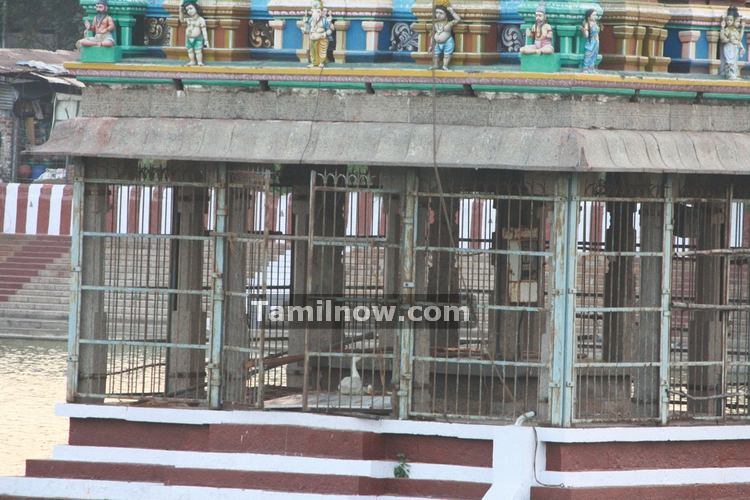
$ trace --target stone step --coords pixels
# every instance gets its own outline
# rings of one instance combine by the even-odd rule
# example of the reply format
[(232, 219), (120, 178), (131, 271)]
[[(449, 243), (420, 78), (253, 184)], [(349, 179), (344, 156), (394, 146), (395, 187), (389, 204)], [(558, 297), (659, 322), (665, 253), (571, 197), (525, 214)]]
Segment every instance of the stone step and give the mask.
[(33, 281), (24, 285), (23, 290), (45, 290), (65, 292), (69, 292), (70, 288), (69, 280), (62, 280), (58, 281), (48, 280), (48, 282), (43, 281), (39, 282)]
[(38, 338), (58, 338), (62, 340), (66, 340), (68, 335), (67, 324), (64, 328), (47, 329), (31, 328), (9, 327), (0, 327), (0, 338), (4, 337), (17, 338), (27, 338), (31, 339)]
[(0, 288), (0, 301), (4, 296), (9, 302), (16, 303), (20, 303), (43, 304), (47, 305), (56, 304), (62, 304), (67, 308), (70, 301), (68, 294), (57, 292), (51, 293), (47, 290), (37, 290), (21, 289), (14, 293), (10, 293), (6, 290)]
[(39, 296), (35, 302), (28, 302), (10, 300), (0, 303), (0, 315), (2, 311), (26, 311), (33, 312), (41, 310), (44, 311), (53, 311), (67, 314), (69, 307), (68, 303), (54, 302), (48, 301), (47, 297)]
[(8, 304), (4, 303), (0, 309), (2, 313), (0, 316), (0, 321), (4, 319), (10, 320), (15, 319), (42, 320), (55, 320), (68, 321), (68, 313), (51, 310), (47, 310), (42, 306), (38, 306), (33, 309), (24, 308), (20, 309), (7, 308)]
[(61, 319), (37, 319), (13, 318), (0, 316), (0, 332), (4, 331), (7, 328), (20, 328), (27, 329), (50, 330), (62, 330), (67, 331), (67, 318)]

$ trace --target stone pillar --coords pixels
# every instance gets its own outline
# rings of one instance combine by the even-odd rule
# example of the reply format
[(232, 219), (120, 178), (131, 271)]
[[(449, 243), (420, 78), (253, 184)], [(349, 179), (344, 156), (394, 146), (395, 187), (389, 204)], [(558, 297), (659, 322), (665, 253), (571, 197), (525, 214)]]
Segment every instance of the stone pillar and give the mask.
[[(504, 254), (493, 257), (495, 290), (491, 300), (492, 304), (504, 306), (538, 307), (542, 305), (544, 288), (543, 279), (543, 265), (540, 258)], [(494, 311), (489, 312), (489, 330), (494, 338), (490, 343), (490, 352), (495, 359), (510, 361), (537, 359), (541, 347), (539, 341), (540, 314), (515, 311)], [(544, 214), (541, 207), (534, 207), (532, 203), (519, 203), (515, 201), (496, 201), (495, 205), (497, 228), (493, 238), (495, 249), (509, 251), (529, 250), (538, 252), (543, 247), (544, 229)], [(528, 274), (524, 277), (524, 268)]]
[(646, 71), (659, 72), (666, 72), (670, 59), (663, 56), (664, 48), (664, 43), (668, 33), (666, 29), (653, 27), (647, 27), (646, 32), (646, 55), (648, 58), (648, 62), (646, 66)]
[(614, 0), (603, 5), (604, 11), (602, 17), (603, 30), (600, 34), (602, 57), (601, 69), (636, 71), (655, 71), (666, 72), (670, 59), (664, 57), (664, 42), (668, 34), (664, 27), (672, 16), (669, 7), (658, 3), (649, 3), (647, 8), (641, 3), (630, 0)]
[(369, 21), (365, 20), (367, 21), (362, 21), (362, 28), (366, 35), (366, 46), (365, 50), (368, 51), (374, 52), (378, 50), (378, 37), (384, 26), (384, 23), (381, 21)]
[(335, 20), (334, 24), (336, 35), (336, 46), (334, 50), (334, 59), (336, 63), (340, 63), (342, 64), (346, 62), (346, 52), (347, 34), (352, 22), (345, 20)]
[[(627, 256), (614, 257), (608, 257), (609, 264), (604, 279), (604, 307), (614, 308), (631, 307), (635, 305), (635, 278), (633, 262), (635, 258)], [(634, 252), (636, 248), (636, 237), (633, 221), (636, 207), (636, 203), (616, 202), (607, 202), (607, 209), (610, 219), (610, 226), (607, 230), (607, 234), (605, 247), (607, 252)], [(631, 347), (626, 340), (630, 338), (630, 333), (633, 329), (632, 313), (614, 312), (604, 313), (602, 354), (604, 362), (619, 362), (630, 358), (632, 352)]]
[(136, 21), (134, 17), (128, 16), (118, 16), (115, 20), (117, 25), (120, 27), (120, 38), (117, 43), (125, 49), (130, 48), (133, 44), (133, 31)]
[(720, 60), (718, 54), (719, 31), (706, 31), (706, 36), (708, 44), (708, 58), (709, 64), (708, 73), (714, 75), (719, 74), (720, 64)]
[[(711, 361), (721, 361), (723, 357), (723, 348), (726, 325), (722, 313), (716, 310), (704, 309), (694, 311), (688, 329), (688, 360), (692, 362)], [(695, 291), (695, 304), (722, 305), (726, 302), (723, 286), (725, 281), (725, 258), (717, 255), (697, 255), (694, 269)], [(697, 250), (714, 250), (726, 248), (725, 234), (726, 226), (729, 222), (725, 203), (715, 203), (705, 202), (692, 209), (699, 210), (698, 221), (692, 231), (697, 234)], [(694, 366), (688, 369), (688, 395), (701, 397), (716, 396), (722, 392), (722, 366)], [(720, 416), (723, 399), (716, 398), (707, 400), (688, 400), (688, 411), (694, 415)]]
[[(80, 344), (79, 357), (78, 392), (82, 394), (104, 394), (106, 390), (107, 345)], [(80, 339), (93, 340), (104, 340), (108, 339), (104, 297), (104, 292), (96, 291), (82, 291), (81, 297), (79, 333)], [(105, 286), (105, 239), (100, 237), (87, 237), (82, 239), (81, 260), (81, 285)], [(85, 184), (84, 190), (83, 217), (81, 227), (83, 231), (100, 232), (107, 231), (106, 224), (108, 206), (107, 201), (108, 187), (103, 184)], [(101, 402), (102, 398), (80, 398), (76, 401), (87, 403)]]
[(274, 44), (273, 48), (277, 50), (283, 49), (283, 37), (284, 31), (286, 24), (286, 20), (280, 19), (269, 20), (269, 28), (273, 29), (274, 35)]
[(558, 45), (555, 47), (555, 51), (561, 54), (573, 54), (573, 41), (579, 32), (579, 26), (565, 25), (555, 27), (557, 38), (558, 36)]
[(678, 34), (682, 46), (681, 57), (683, 59), (695, 59), (696, 55), (696, 44), (700, 37), (700, 31), (696, 30), (688, 30), (684, 31), (679, 31)]
[(465, 58), (467, 64), (477, 64), (485, 58), (485, 48), (488, 39), (492, 33), (492, 27), (488, 24), (472, 24), (467, 26), (468, 36), (472, 42), (471, 47), (466, 47), (466, 45), (462, 43), (462, 50), (466, 53)]
[[(306, 274), (308, 258), (307, 241), (295, 240), (292, 244), (292, 257), (291, 298), (289, 306), (305, 306), (306, 286)], [(309, 186), (298, 185), (293, 188), (292, 201), (292, 212), (294, 228), (294, 235), (299, 236), (307, 235), (309, 228)], [(305, 329), (303, 323), (289, 323), (289, 355), (300, 355), (304, 353), (304, 341)], [(303, 371), (304, 367), (302, 362), (287, 364), (287, 384), (289, 388), (301, 389), (303, 385)]]
[[(308, 247), (308, 267), (305, 274), (308, 292), (305, 305), (316, 309), (319, 300), (330, 300), (333, 306), (340, 304), (339, 299), (344, 296), (345, 281), (347, 277), (344, 272), (345, 246), (338, 242), (346, 235), (345, 206), (347, 194), (342, 192), (316, 191), (312, 201), (310, 219), (313, 225), (309, 230), (317, 238), (326, 238), (329, 244)], [(342, 349), (344, 318), (337, 319), (333, 314), (330, 320), (314, 321), (308, 329), (308, 347), (310, 352), (334, 352)], [(311, 391), (336, 391), (339, 359), (324, 357), (310, 357), (308, 380)], [(328, 371), (336, 369), (336, 374)]]
[[(640, 312), (640, 327), (633, 330), (634, 362), (659, 362), (660, 356), (661, 312)], [(658, 366), (633, 369), (634, 379), (635, 397), (640, 417), (657, 417), (659, 413), (660, 385)], [(641, 235), (641, 252), (661, 252), (663, 248), (663, 203), (643, 203), (641, 207), (640, 227)], [(662, 286), (662, 257), (641, 257), (640, 262), (640, 307), (660, 307)]]
[[(166, 374), (166, 392), (168, 397), (185, 398), (205, 398), (205, 352), (198, 349), (168, 348)], [(200, 295), (178, 294), (171, 297), (170, 318), (170, 343), (202, 345), (206, 343), (206, 317)], [(174, 289), (188, 291), (202, 290), (203, 267), (203, 242), (191, 240), (172, 240), (171, 284)], [(207, 193), (204, 187), (176, 187), (174, 191), (173, 226), (173, 234), (189, 236), (203, 235), (203, 219)]]
[[(239, 19), (223, 18), (218, 23), (220, 28), (223, 28), (224, 32), (224, 44), (226, 49), (232, 50), (241, 45), (238, 34), (240, 33), (239, 29), (241, 24)], [(215, 33), (218, 30), (214, 30)]]
[[(261, 328), (256, 319), (257, 309), (253, 308), (246, 313), (246, 296), (226, 295), (224, 311), (225, 317), (223, 342), (225, 346), (240, 347), (250, 347), (250, 333), (248, 329), (248, 321), (253, 322), (254, 328)], [(243, 366), (249, 355), (241, 353), (225, 350), (223, 354), (223, 367), (224, 375), (223, 388), (224, 394), (223, 401), (231, 403), (249, 403), (246, 392), (247, 369)], [(225, 246), (225, 261), (224, 288), (228, 292), (245, 294), (248, 274), (247, 263), (247, 242), (230, 240)], [(248, 212), (254, 205), (254, 198), (243, 188), (228, 188), (227, 199), (226, 233), (241, 235), (248, 231)], [(231, 182), (235, 182), (231, 169), (227, 178)]]

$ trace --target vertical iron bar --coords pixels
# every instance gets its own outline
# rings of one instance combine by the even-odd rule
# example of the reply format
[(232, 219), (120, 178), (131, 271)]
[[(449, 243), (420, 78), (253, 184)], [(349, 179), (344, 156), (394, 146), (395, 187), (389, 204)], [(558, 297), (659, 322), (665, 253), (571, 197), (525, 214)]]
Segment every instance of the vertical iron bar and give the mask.
[[(271, 191), (270, 180), (270, 172), (266, 171), (264, 177), (264, 184), (263, 188), (265, 209), (264, 208), (263, 233), (263, 238), (261, 250), (261, 295), (264, 301), (268, 301), (267, 279), (268, 257), (268, 250), (270, 230), (270, 224), (273, 221), (270, 216), (275, 199)], [(264, 396), (265, 373), (264, 360), (265, 352), (266, 322), (261, 320), (258, 346), (259, 354), (258, 358), (257, 393), (256, 408), (263, 408)]]
[[(415, 288), (414, 249), (416, 241), (416, 221), (417, 181), (416, 174), (413, 169), (409, 169), (406, 174), (406, 184), (402, 222), (403, 226), (402, 241), (401, 266), (402, 296), (400, 302), (403, 306), (409, 307), (413, 304)], [(411, 408), (412, 383), (412, 367), (414, 324), (408, 319), (409, 314), (404, 314), (405, 321), (399, 321), (399, 341), (400, 355), (398, 401), (399, 419), (407, 419)]]
[(84, 200), (84, 167), (80, 159), (76, 158), (72, 161), (74, 181), (73, 188), (71, 227), (71, 254), (70, 295), (68, 330), (67, 390), (66, 400), (73, 403), (76, 397), (78, 384), (78, 366), (79, 346), (78, 339), (81, 297), (81, 273), (82, 223)]
[[(308, 300), (312, 293), (312, 271), (314, 260), (314, 250), (313, 246), (314, 242), (315, 204), (315, 195), (316, 171), (312, 170), (310, 174), (308, 228), (306, 285), (305, 290), (307, 296), (305, 302)], [(302, 407), (303, 411), (308, 411), (309, 407), (308, 401), (309, 391), (309, 333), (310, 325), (307, 321), (305, 326), (304, 343), (303, 384)]]
[(674, 229), (673, 210), (673, 178), (672, 174), (666, 174), (664, 182), (663, 238), (662, 265), (661, 333), (660, 344), (661, 353), (660, 365), (661, 395), (660, 416), (662, 424), (667, 424), (669, 416), (670, 358), (671, 299), (672, 285), (672, 264)]
[(221, 408), (221, 389), (222, 379), (221, 374), (224, 316), (224, 286), (223, 279), (225, 271), (225, 239), (227, 208), (226, 192), (227, 188), (227, 165), (222, 163), (217, 166), (217, 180), (214, 191), (216, 198), (215, 222), (214, 253), (214, 263), (213, 284), (211, 293), (212, 307), (212, 324), (209, 357), (210, 361), (208, 373), (209, 397), (209, 407), (216, 409)]

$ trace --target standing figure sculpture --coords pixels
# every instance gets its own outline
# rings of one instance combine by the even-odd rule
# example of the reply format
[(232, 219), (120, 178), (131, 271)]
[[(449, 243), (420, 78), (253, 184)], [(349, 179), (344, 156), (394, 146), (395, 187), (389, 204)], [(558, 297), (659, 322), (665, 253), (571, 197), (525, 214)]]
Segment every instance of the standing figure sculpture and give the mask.
[(322, 0), (314, 0), (311, 8), (310, 17), (306, 13), (303, 21), (304, 31), (309, 37), (309, 58), (310, 62), (308, 67), (315, 67), (324, 68), (328, 58), (328, 53), (329, 43), (333, 35), (334, 26), (331, 12), (323, 8)]
[(590, 9), (586, 11), (581, 29), (585, 41), (584, 48), (584, 57), (582, 63), (583, 72), (596, 72), (596, 63), (599, 53), (599, 36), (600, 28), (597, 21), (598, 15), (595, 9)]
[(546, 16), (546, 9), (544, 4), (540, 3), (537, 8), (535, 14), (535, 25), (526, 29), (526, 45), (520, 48), (520, 54), (550, 54), (554, 53), (553, 38), (553, 34), (552, 27), (547, 23)]
[[(84, 38), (75, 43), (77, 48), (98, 46), (103, 47), (113, 47), (115, 43), (113, 32), (115, 29), (115, 24), (113, 19), (108, 13), (108, 5), (107, 0), (97, 0), (95, 6), (96, 14), (91, 24), (87, 19), (84, 24), (85, 28)], [(88, 31), (93, 31), (95, 36), (87, 36)]]
[(184, 20), (183, 13), (187, 16), (185, 33), (186, 45), (189, 61), (187, 66), (203, 66), (203, 49), (209, 47), (206, 21), (203, 17), (196, 0), (184, 0), (180, 11), (179, 20), (181, 24)]
[(728, 8), (726, 15), (722, 17), (720, 32), (721, 56), (720, 74), (727, 79), (733, 80), (738, 78), (739, 72), (739, 58), (744, 55), (744, 48), (742, 44), (742, 39), (744, 32), (744, 20), (739, 13), (735, 5)]
[(435, 9), (434, 14), (434, 19), (430, 41), (429, 52), (433, 52), (433, 64), (430, 69), (435, 69), (439, 68), (438, 62), (441, 54), (443, 58), (442, 70), (447, 70), (451, 59), (455, 49), (455, 41), (453, 35), (453, 27), (462, 19), (449, 4), (448, 4), (444, 6), (439, 4)]

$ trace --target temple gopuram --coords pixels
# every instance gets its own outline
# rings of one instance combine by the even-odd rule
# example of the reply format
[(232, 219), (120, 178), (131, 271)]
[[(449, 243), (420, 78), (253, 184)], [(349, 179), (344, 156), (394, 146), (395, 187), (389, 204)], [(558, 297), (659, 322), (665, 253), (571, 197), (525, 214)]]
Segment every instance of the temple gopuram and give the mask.
[(47, 460), (29, 460), (24, 478), (0, 478), (0, 495), (28, 498), (211, 498), (516, 499), (749, 498), (750, 494), (750, 87), (744, 3), (616, 0), (608, 2), (349, 0), (81, 0), (91, 30), (81, 41), (80, 59), (64, 65), (84, 85), (81, 116), (60, 124), (32, 154), (65, 156), (74, 182), (67, 399), (56, 411), (70, 422), (69, 440)]

